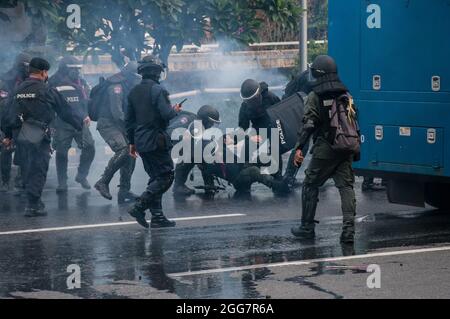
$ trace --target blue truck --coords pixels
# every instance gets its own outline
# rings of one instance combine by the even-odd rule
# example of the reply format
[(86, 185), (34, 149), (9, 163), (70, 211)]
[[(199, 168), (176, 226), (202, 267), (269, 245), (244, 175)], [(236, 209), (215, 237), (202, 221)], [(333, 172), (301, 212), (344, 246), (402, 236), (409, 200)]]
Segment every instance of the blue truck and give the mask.
[(329, 0), (329, 54), (335, 58), (339, 67), (340, 76), (349, 88), (358, 106), (361, 130), (362, 150), (361, 160), (354, 167), (357, 174), (385, 178), (388, 182), (388, 195), (390, 202), (423, 207), (425, 203), (438, 208), (450, 208), (450, 0)]

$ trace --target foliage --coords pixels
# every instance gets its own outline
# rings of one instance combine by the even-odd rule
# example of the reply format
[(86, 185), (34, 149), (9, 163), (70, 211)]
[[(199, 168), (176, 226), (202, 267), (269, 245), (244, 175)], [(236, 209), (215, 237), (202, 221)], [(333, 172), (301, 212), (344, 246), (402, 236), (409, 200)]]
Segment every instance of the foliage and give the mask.
[[(322, 43), (318, 43), (312, 40), (308, 46), (308, 63), (312, 63), (317, 56), (320, 55), (328, 54), (328, 42)], [(294, 77), (300, 73), (300, 64), (299, 57), (298, 57), (295, 62), (295, 66), (292, 71), (291, 74), (292, 79)]]
[[(152, 51), (159, 54), (163, 61), (166, 61), (173, 45), (179, 50), (186, 43), (199, 45), (208, 38), (218, 41), (228, 48), (232, 49), (259, 41), (260, 30), (266, 28), (265, 22), (278, 26), (280, 33), (295, 33), (298, 27), (298, 19), (301, 11), (296, 0), (129, 0), (3, 0), (0, 4), (0, 20), (8, 18), (2, 13), (1, 8), (14, 7), (19, 3), (23, 3), (35, 26), (27, 41), (20, 44), (24, 47), (47, 44), (58, 54), (62, 54), (69, 45), (76, 53), (95, 56), (108, 52), (119, 67), (129, 60), (138, 60), (142, 51)], [(80, 5), (82, 14), (81, 19), (81, 28), (73, 30), (67, 28), (65, 21), (68, 15), (66, 11), (67, 6), (73, 3)], [(154, 39), (154, 44), (147, 41), (149, 35)]]

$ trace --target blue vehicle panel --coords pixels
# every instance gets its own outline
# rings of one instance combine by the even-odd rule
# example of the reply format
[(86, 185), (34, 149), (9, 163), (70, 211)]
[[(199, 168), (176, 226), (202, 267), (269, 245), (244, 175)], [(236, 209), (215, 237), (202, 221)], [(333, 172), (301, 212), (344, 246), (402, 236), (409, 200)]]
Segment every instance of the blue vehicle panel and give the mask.
[(335, 58), (338, 64), (341, 78), (349, 88), (358, 106), (362, 137), (362, 160), (354, 165), (359, 170), (394, 174), (412, 174), (430, 178), (437, 177), (450, 178), (450, 71), (450, 42), (448, 38), (450, 31), (450, 0), (329, 0), (329, 54)]

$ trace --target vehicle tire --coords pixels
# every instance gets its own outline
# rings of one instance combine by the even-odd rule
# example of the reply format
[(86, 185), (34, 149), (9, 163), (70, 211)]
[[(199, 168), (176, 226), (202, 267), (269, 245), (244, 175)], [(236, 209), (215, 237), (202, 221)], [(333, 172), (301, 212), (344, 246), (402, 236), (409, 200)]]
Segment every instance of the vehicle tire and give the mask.
[(426, 203), (434, 207), (441, 209), (450, 209), (450, 184), (434, 183), (436, 184), (427, 184), (425, 190), (425, 199)]

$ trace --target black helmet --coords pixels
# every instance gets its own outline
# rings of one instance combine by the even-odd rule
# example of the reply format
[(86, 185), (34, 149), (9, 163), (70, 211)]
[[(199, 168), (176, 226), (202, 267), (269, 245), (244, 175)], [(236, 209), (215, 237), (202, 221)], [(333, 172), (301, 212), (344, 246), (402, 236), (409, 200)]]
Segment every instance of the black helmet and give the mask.
[(159, 77), (164, 70), (164, 64), (158, 59), (154, 57), (149, 55), (150, 56), (145, 56), (142, 60), (138, 62), (138, 68), (137, 70), (139, 75), (147, 75)]
[(25, 52), (21, 52), (23, 53), (18, 54), (15, 59), (15, 66), (17, 67), (21, 67), (25, 66), (28, 67), (32, 59), (31, 55)]
[(312, 64), (310, 68), (311, 72), (311, 75), (316, 79), (328, 74), (337, 74), (338, 72), (337, 65), (334, 59), (331, 57), (327, 55), (318, 55)]
[(341, 81), (338, 75), (338, 70), (337, 65), (334, 59), (327, 55), (320, 55), (315, 59), (313, 63), (309, 69), (310, 80), (309, 84), (311, 85), (314, 92), (320, 96), (326, 94), (333, 94), (335, 95), (342, 94), (348, 91), (345, 85)]
[(250, 100), (257, 96), (261, 94), (261, 88), (259, 83), (255, 80), (251, 79), (246, 79), (243, 83), (241, 87), (241, 98), (244, 100)]
[(16, 56), (14, 66), (14, 72), (18, 74), (23, 80), (27, 78), (29, 75), (29, 65), (32, 59), (31, 55), (28, 54), (24, 52), (22, 52)]
[(66, 56), (60, 60), (59, 67), (59, 69), (63, 70), (66, 69), (81, 69), (83, 66), (81, 61), (77, 58), (73, 56)]
[(197, 113), (197, 116), (201, 119), (204, 124), (210, 124), (206, 126), (211, 126), (215, 124), (216, 123), (221, 123), (219, 111), (215, 108), (209, 105), (205, 105), (201, 107)]
[(77, 58), (73, 56), (66, 56), (60, 60), (58, 71), (61, 77), (62, 76), (67, 76), (70, 80), (74, 81), (78, 81), (81, 77), (81, 70), (83, 66), (81, 61)]

